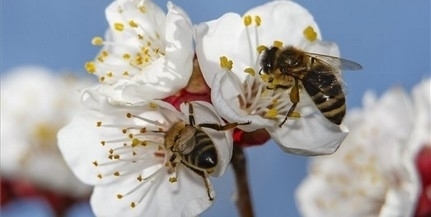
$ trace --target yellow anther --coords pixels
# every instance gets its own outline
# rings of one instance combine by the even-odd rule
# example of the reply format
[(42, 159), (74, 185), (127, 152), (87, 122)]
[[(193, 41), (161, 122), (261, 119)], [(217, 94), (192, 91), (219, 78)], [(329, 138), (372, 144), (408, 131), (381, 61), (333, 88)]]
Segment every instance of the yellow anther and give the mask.
[(114, 29), (118, 31), (123, 31), (124, 29), (124, 25), (121, 23), (115, 23), (114, 25)]
[(102, 174), (99, 173), (97, 176), (99, 179), (102, 179)]
[(243, 21), (245, 26), (247, 26), (251, 25), (252, 21), (252, 17), (250, 15), (246, 15), (245, 17), (244, 15)]
[(132, 141), (131, 146), (134, 147), (138, 146), (141, 142), (139, 139), (135, 138), (133, 138)]
[(264, 45), (259, 45), (256, 49), (259, 54), (260, 54), (265, 50), (268, 48)]
[(85, 66), (86, 71), (91, 74), (93, 74), (96, 70), (95, 63), (92, 61), (88, 62), (86, 62), (84, 68)]
[(252, 68), (247, 68), (243, 71), (246, 73), (251, 74), (249, 75), (255, 76), (256, 73), (254, 69)]
[(114, 176), (120, 176), (120, 173), (117, 171), (115, 171), (114, 174)]
[(293, 113), (289, 115), (289, 117), (298, 118), (302, 117), (300, 116), (302, 115), (298, 112), (294, 112), (296, 111), (292, 112)]
[(93, 165), (96, 166), (98, 166), (99, 165), (97, 161), (93, 161)]
[(260, 75), (261, 79), (266, 83), (268, 83), (270, 78), (269, 78), (268, 74), (263, 73), (263, 74)]
[(104, 141), (100, 141), (100, 143), (103, 145), (101, 146), (105, 146), (106, 142)]
[(103, 124), (102, 123), (101, 121), (97, 121), (96, 124), (97, 127), (99, 127)]
[(139, 9), (141, 13), (146, 13), (147, 9), (145, 6), (140, 6)]
[(128, 71), (125, 71), (121, 74), (124, 76), (129, 76), (129, 75)]
[(135, 202), (131, 202), (130, 206), (131, 208), (135, 208), (136, 206)]
[(113, 73), (112, 72), (108, 72), (105, 74), (109, 77), (113, 77)]
[(256, 26), (260, 26), (261, 24), (261, 20), (260, 16), (255, 16), (255, 20)]
[(135, 28), (139, 27), (138, 26), (138, 24), (132, 20), (131, 19), (128, 23), (130, 27)]
[(226, 56), (221, 56), (220, 59), (220, 67), (223, 69), (231, 70), (233, 66), (233, 61), (228, 59)]
[(120, 199), (124, 198), (123, 197), (123, 195), (119, 194), (117, 194), (117, 198)]
[(144, 180), (142, 176), (140, 174), (137, 178), (138, 181), (141, 182)]
[(150, 108), (153, 109), (157, 109), (158, 107), (158, 105), (156, 103), (152, 102), (150, 102), (149, 105)]
[(316, 40), (317, 36), (317, 34), (314, 30), (313, 27), (309, 26), (308, 27), (304, 29), (303, 33), (305, 38), (311, 42), (314, 42), (312, 41)]
[(127, 60), (131, 58), (131, 55), (127, 53), (125, 53), (122, 55), (123, 59)]
[(177, 182), (177, 178), (175, 177), (170, 177), (169, 179), (169, 183), (170, 182), (172, 183)]
[(93, 45), (98, 46), (99, 46), (103, 45), (103, 41), (104, 42), (102, 38), (98, 36), (95, 37), (94, 36), (91, 42)]
[(278, 110), (274, 108), (269, 109), (265, 114), (265, 117), (270, 118), (276, 118), (278, 114)]
[(273, 42), (273, 46), (278, 48), (282, 48), (283, 46), (283, 42), (276, 40)]
[(103, 77), (100, 77), (99, 81), (102, 82), (106, 81), (105, 80), (105, 77), (101, 76)]

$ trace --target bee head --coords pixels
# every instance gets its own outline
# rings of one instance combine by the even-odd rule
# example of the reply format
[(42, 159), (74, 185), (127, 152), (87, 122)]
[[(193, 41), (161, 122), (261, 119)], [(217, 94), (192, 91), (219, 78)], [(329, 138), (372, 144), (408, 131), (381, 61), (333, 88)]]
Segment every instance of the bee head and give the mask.
[(261, 65), (262, 67), (260, 71), (259, 70), (259, 75), (262, 72), (266, 74), (269, 74), (273, 72), (275, 68), (275, 62), (277, 53), (279, 49), (279, 48), (274, 46), (269, 49), (267, 48), (263, 51), (263, 55), (261, 59)]

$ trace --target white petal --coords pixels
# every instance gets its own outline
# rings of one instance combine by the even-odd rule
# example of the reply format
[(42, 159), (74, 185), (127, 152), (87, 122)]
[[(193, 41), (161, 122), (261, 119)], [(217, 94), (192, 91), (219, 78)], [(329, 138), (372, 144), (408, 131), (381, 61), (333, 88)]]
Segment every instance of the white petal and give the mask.
[[(117, 182), (109, 185), (102, 185), (96, 187), (91, 199), (91, 203), (94, 211), (97, 216), (164, 216), (196, 216), (200, 214), (209, 207), (212, 203), (208, 198), (207, 191), (203, 182), (203, 179), (192, 171), (188, 169), (181, 168), (178, 172), (178, 181), (174, 183), (169, 182), (169, 177), (163, 169), (156, 174), (150, 179), (140, 182), (136, 180), (135, 175), (128, 177), (124, 177)], [(131, 207), (131, 202), (134, 202), (135, 208)], [(123, 196), (120, 200), (117, 196), (119, 194)], [(127, 191), (131, 193), (126, 195)]]
[(336, 151), (347, 135), (349, 130), (343, 125), (339, 126), (332, 123), (327, 120), (318, 111), (294, 120), (287, 120), (285, 124), (281, 127), (278, 126), (267, 129), (272, 138), (277, 142), (284, 151), (291, 153), (303, 155), (315, 155), (330, 154)]

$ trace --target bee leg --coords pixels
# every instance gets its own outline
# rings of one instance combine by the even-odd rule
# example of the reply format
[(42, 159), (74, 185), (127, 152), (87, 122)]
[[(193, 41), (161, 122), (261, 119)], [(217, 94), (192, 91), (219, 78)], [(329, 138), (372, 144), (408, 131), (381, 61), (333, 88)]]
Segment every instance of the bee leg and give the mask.
[(199, 170), (188, 165), (189, 164), (183, 163), (186, 167), (190, 169), (198, 175), (202, 177), (204, 181), (205, 186), (207, 190), (207, 194), (210, 201), (213, 201), (215, 197), (213, 188), (211, 183), (209, 179), (209, 177), (207, 171), (203, 170)]
[(293, 104), (292, 105), (288, 111), (284, 120), (279, 125), (279, 127), (283, 127), (281, 126), (287, 121), (288, 117), (291, 117), (300, 99), (299, 94), (299, 87), (297, 79), (295, 77), (295, 84), (293, 85), (289, 95), (290, 95), (290, 100)]
[(240, 123), (236, 122), (232, 123), (228, 123), (224, 125), (220, 125), (215, 123), (203, 123), (197, 125), (200, 127), (210, 128), (219, 131), (223, 131), (235, 128), (236, 127), (239, 125), (247, 125), (251, 123), (251, 121), (247, 121), (249, 122)]
[(193, 107), (191, 103), (187, 103), (189, 104), (189, 124), (193, 126), (195, 126), (194, 111)]

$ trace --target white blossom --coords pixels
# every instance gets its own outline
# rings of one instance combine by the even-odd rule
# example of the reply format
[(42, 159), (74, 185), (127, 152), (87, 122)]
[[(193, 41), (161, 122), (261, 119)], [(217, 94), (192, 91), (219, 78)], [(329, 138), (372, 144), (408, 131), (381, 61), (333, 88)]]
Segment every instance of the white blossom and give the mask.
[(88, 80), (80, 80), (70, 75), (56, 75), (52, 72), (44, 68), (29, 66), (24, 66), (7, 72), (2, 78), (1, 91), (1, 175), (5, 178), (26, 180), (39, 187), (73, 196), (80, 197), (89, 195), (91, 188), (78, 180), (65, 163), (58, 149), (56, 137), (57, 131), (65, 124), (81, 109), (79, 89), (92, 83)]
[(103, 85), (99, 89), (108, 93), (114, 101), (132, 102), (164, 98), (175, 93), (186, 85), (191, 75), (194, 53), (193, 46), (192, 25), (188, 16), (182, 9), (170, 2), (167, 5), (168, 11), (166, 15), (152, 0), (116, 0), (107, 7), (106, 14), (109, 25), (105, 38), (97, 37), (93, 38), (92, 44), (103, 46), (94, 61), (87, 62), (85, 66), (88, 72), (97, 76)]
[(239, 126), (242, 130), (251, 131), (264, 128), (281, 147), (284, 151), (306, 155), (330, 154), (336, 150), (347, 134), (348, 129), (342, 125), (333, 124), (322, 115), (305, 91), (300, 90), (300, 101), (295, 111), (299, 114), (301, 118), (289, 118), (283, 126), (278, 127), (292, 105), (289, 96), (290, 89), (278, 89), (270, 90), (258, 74), (261, 69), (260, 60), (263, 49), (273, 46), (281, 47), (293, 46), (304, 51), (334, 56), (339, 56), (338, 47), (333, 43), (322, 41), (319, 29), (312, 16), (306, 9), (291, 1), (272, 1), (247, 11), (243, 16), (233, 13), (227, 13), (218, 19), (200, 24), (195, 28), (196, 52), (205, 80), (211, 88), (212, 101), (217, 111), (224, 118), (230, 122), (239, 122), (252, 121), (250, 125)]
[[(93, 210), (97, 216), (195, 216), (200, 214), (212, 204), (212, 199), (215, 195), (208, 177), (204, 178), (183, 163), (173, 166), (171, 162), (173, 151), (165, 145), (166, 133), (174, 124), (182, 121), (189, 123), (189, 105), (182, 104), (180, 113), (171, 105), (162, 101), (143, 102), (125, 105), (113, 105), (107, 101), (106, 97), (100, 96), (97, 91), (87, 90), (83, 96), (84, 103), (93, 108), (76, 116), (72, 123), (64, 127), (58, 135), (60, 148), (66, 161), (78, 177), (84, 182), (94, 186), (94, 191), (91, 198), (91, 203)], [(221, 176), (226, 169), (232, 155), (232, 131), (216, 131), (211, 128), (200, 128), (210, 137), (217, 150), (218, 160), (217, 166), (211, 176)], [(203, 102), (193, 102), (195, 124), (206, 123), (224, 124), (209, 103)]]
[(297, 191), (297, 198), (300, 212), (306, 217), (321, 216), (329, 216), (333, 217), (342, 216), (378, 216), (382, 217), (397, 216), (412, 216), (415, 208), (420, 188), (419, 174), (415, 166), (415, 161), (417, 154), (424, 145), (431, 145), (429, 135), (431, 131), (430, 124), (430, 80), (426, 80), (414, 88), (412, 98), (399, 87), (389, 90), (378, 100), (374, 94), (368, 92), (364, 97), (364, 107), (360, 110), (352, 111), (346, 118), (346, 123), (352, 130), (338, 151), (332, 155), (312, 158), (309, 174), (299, 187)]

